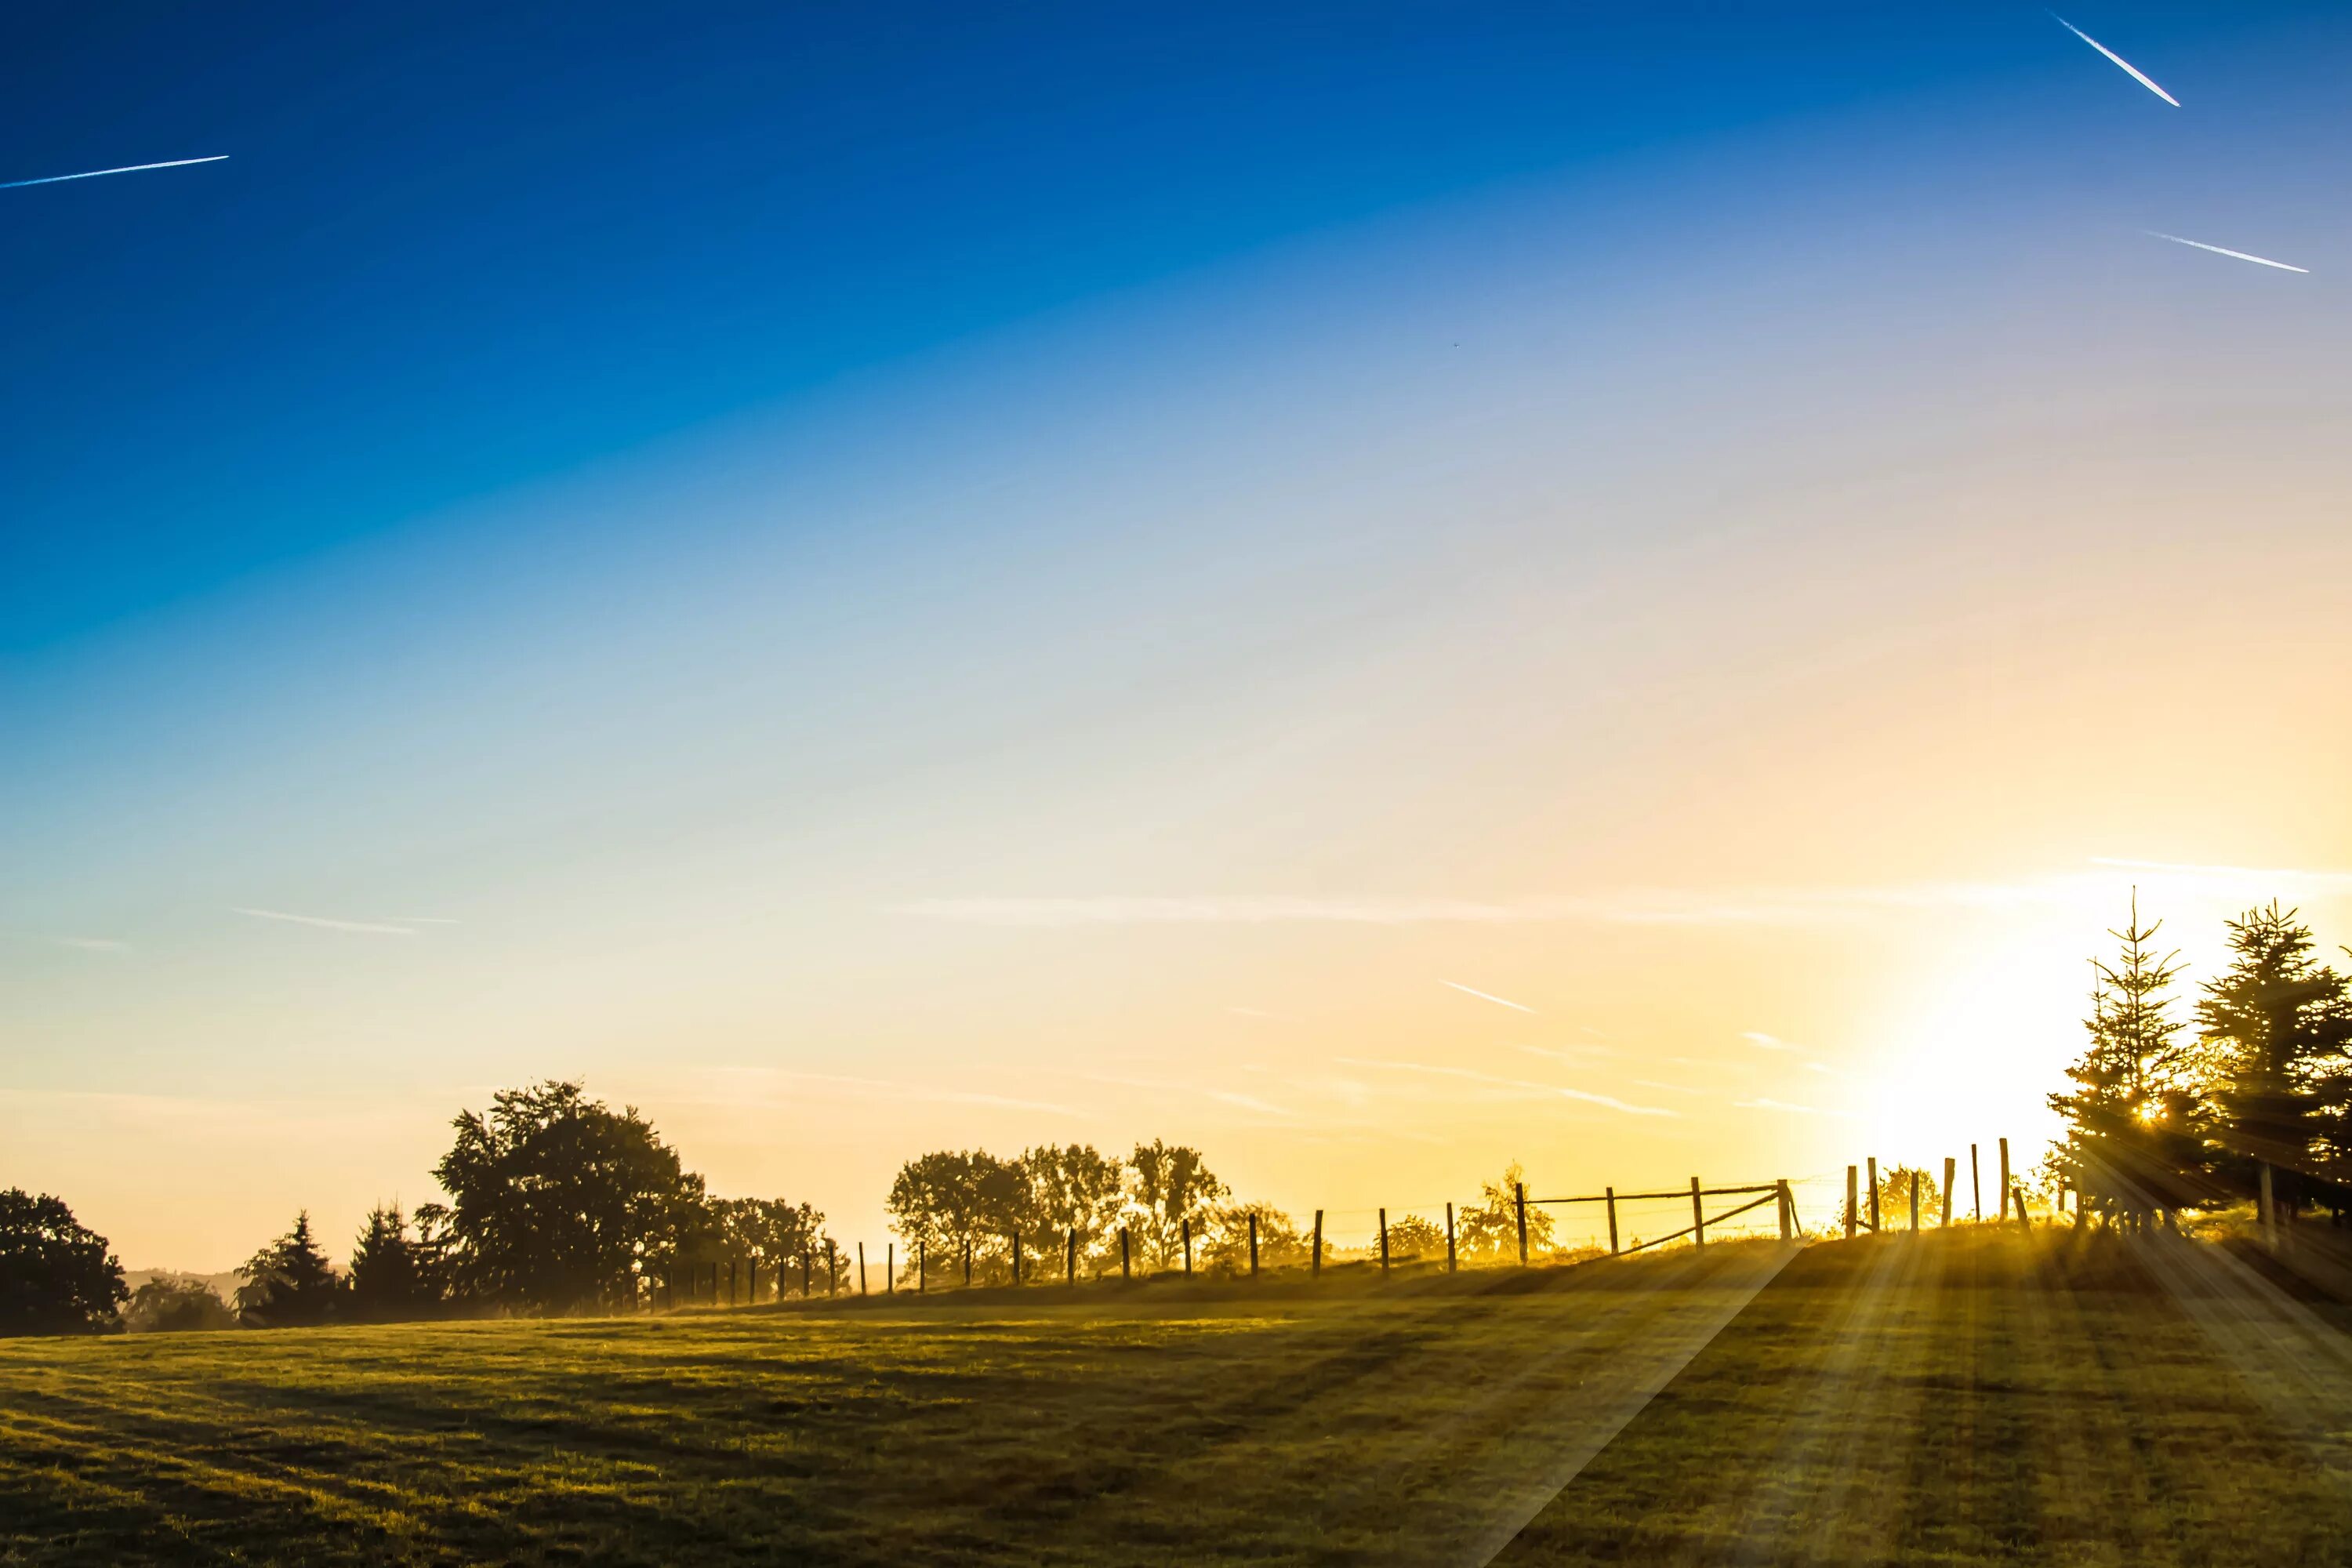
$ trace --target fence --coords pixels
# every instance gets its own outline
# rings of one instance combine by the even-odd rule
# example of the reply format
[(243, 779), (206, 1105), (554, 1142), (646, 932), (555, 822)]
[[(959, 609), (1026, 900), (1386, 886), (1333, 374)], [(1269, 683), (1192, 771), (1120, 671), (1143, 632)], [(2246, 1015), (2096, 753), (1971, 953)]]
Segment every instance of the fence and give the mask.
[[(1192, 1277), (1255, 1279), (1275, 1271), (1318, 1280), (1328, 1268), (1378, 1274), (1571, 1263), (1603, 1256), (1626, 1256), (1685, 1241), (1695, 1247), (1734, 1239), (1796, 1240), (1801, 1226), (1791, 1181), (1709, 1187), (1695, 1175), (1684, 1188), (1533, 1197), (1520, 1183), (1502, 1201), (1459, 1207), (1453, 1202), (1352, 1210), (1314, 1210), (1311, 1226), (1293, 1234), (1286, 1217), (1249, 1210), (1230, 1232), (1198, 1230), (1190, 1217), (1149, 1241), (1130, 1225), (1091, 1237), (1071, 1228), (1047, 1237), (1013, 1230), (989, 1234), (985, 1251), (969, 1238), (940, 1257), (919, 1241), (902, 1253), (895, 1241), (882, 1247), (878, 1278), (870, 1270), (865, 1243), (846, 1249), (830, 1240), (784, 1258), (698, 1259), (679, 1267), (672, 1279), (649, 1279), (641, 1301), (648, 1309), (735, 1306), (911, 1291), (916, 1294), (979, 1288)], [(1595, 1223), (1591, 1234), (1578, 1232), (1571, 1217), (1589, 1210)], [(1653, 1222), (1661, 1203), (1671, 1205), (1662, 1231)]]
[[(1845, 1237), (1850, 1240), (1864, 1230), (1876, 1235), (1897, 1226), (1885, 1210), (1888, 1184), (1881, 1181), (1876, 1156), (1869, 1156), (1859, 1165), (1848, 1164), (1844, 1175), (1844, 1204), (1840, 1216)], [(1907, 1181), (1894, 1183), (1898, 1214), (1907, 1211), (1907, 1229), (1914, 1234), (1923, 1228), (1923, 1199), (1937, 1229), (1955, 1225), (1958, 1162), (1957, 1156), (1944, 1156), (1941, 1187), (1928, 1187), (1929, 1173), (1915, 1167), (1907, 1169)], [(2011, 1169), (2009, 1139), (1997, 1139), (1998, 1166), (1995, 1224), (2006, 1224), (2013, 1217), (2020, 1226), (2031, 1225), (2026, 1191)], [(1969, 1192), (1966, 1223), (1982, 1223), (1984, 1195), (1981, 1146), (1971, 1142), (1969, 1156)], [(2064, 1214), (2069, 1189), (2061, 1184), (2056, 1194), (2057, 1212)]]

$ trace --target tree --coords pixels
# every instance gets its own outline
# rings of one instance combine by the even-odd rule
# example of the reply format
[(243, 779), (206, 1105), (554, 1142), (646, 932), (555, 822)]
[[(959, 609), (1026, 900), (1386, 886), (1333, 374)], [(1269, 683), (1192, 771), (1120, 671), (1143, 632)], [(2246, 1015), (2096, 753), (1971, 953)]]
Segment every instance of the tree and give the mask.
[(1025, 1188), (1021, 1169), (982, 1151), (940, 1151), (906, 1162), (894, 1180), (886, 1205), (894, 1230), (909, 1247), (923, 1246), (941, 1263), (960, 1260), (968, 1247), (982, 1277), (994, 1277), (996, 1262), (1009, 1252), (1007, 1235), (1018, 1223)]
[(709, 1205), (713, 1224), (707, 1247), (723, 1258), (767, 1264), (781, 1298), (785, 1271), (811, 1255), (824, 1257), (832, 1242), (823, 1233), (824, 1215), (805, 1202), (794, 1205), (782, 1199), (714, 1199)]
[(550, 1080), (534, 1088), (499, 1092), (488, 1114), (462, 1113), (454, 1121), (457, 1141), (434, 1173), (452, 1201), (421, 1207), (417, 1214), (441, 1247), (455, 1292), (488, 1303), (547, 1311), (634, 1303), (645, 1278), (670, 1271), (681, 1244), (704, 1219), (704, 1186), (633, 1106), (615, 1113), (575, 1083)]
[(431, 1257), (410, 1233), (408, 1221), (399, 1205), (373, 1208), (354, 1245), (350, 1268), (350, 1304), (352, 1315), (363, 1321), (394, 1322), (428, 1313), (440, 1304), (443, 1294)]
[(1283, 1212), (1263, 1202), (1219, 1207), (1208, 1215), (1208, 1237), (1202, 1257), (1210, 1270), (1245, 1273), (1249, 1264), (1250, 1220), (1256, 1218), (1259, 1264), (1265, 1268), (1308, 1265), (1312, 1240), (1301, 1234), (1294, 1219)]
[(1190, 1220), (1197, 1232), (1205, 1230), (1213, 1205), (1228, 1194), (1227, 1185), (1210, 1172), (1199, 1150), (1156, 1140), (1150, 1145), (1137, 1144), (1128, 1161), (1129, 1215), (1152, 1266), (1165, 1269), (1181, 1262), (1184, 1223)]
[[(1909, 1208), (1915, 1178), (1920, 1196), (1922, 1226), (1933, 1223), (1931, 1205), (1940, 1199), (1939, 1178), (1928, 1170), (1895, 1163), (1880, 1172), (1877, 1188), (1879, 1222), (1882, 1229), (1888, 1232), (1908, 1227)], [(1857, 1193), (1857, 1202), (1864, 1205), (1853, 1222), (1861, 1228), (1867, 1228), (1870, 1217), (1869, 1193), (1865, 1190)], [(1842, 1230), (1848, 1219), (1845, 1203), (1841, 1200), (1833, 1223)]]
[(108, 1332), (120, 1326), (120, 1309), (128, 1295), (121, 1269), (106, 1239), (80, 1226), (62, 1200), (14, 1188), (0, 1194), (0, 1335)]
[(2158, 956), (2152, 943), (2162, 924), (2139, 925), (2135, 889), (2126, 927), (2108, 932), (2120, 944), (2116, 961), (2094, 960), (2095, 984), (2084, 1053), (2067, 1071), (2074, 1091), (2049, 1096), (2049, 1103), (2068, 1123), (2060, 1172), (2083, 1200), (2111, 1214), (2137, 1216), (2178, 1208), (2201, 1194), (2189, 1173), (2200, 1162), (2201, 1103), (2189, 1080), (2194, 1052), (2179, 1037), (2184, 1025), (2171, 1015), (2169, 989), (2182, 970), (2176, 952)]
[(1021, 1185), (1019, 1224), (1031, 1247), (1057, 1255), (1076, 1230), (1081, 1257), (1093, 1255), (1104, 1237), (1115, 1232), (1123, 1197), (1123, 1168), (1117, 1159), (1104, 1156), (1091, 1145), (1070, 1144), (1065, 1147), (1042, 1146), (1025, 1151), (1017, 1162)]
[(133, 1292), (123, 1313), (123, 1327), (131, 1332), (220, 1331), (237, 1327), (237, 1318), (209, 1282), (195, 1275), (160, 1273), (150, 1278)]
[[(1388, 1256), (1393, 1263), (1426, 1258), (1443, 1258), (1447, 1241), (1444, 1230), (1436, 1222), (1417, 1215), (1391, 1215), (1387, 1224)], [(1381, 1247), (1381, 1235), (1376, 1228), (1368, 1244), (1376, 1258)], [(1459, 1244), (1459, 1229), (1457, 1222), (1457, 1248)]]
[(2352, 1010), (2345, 977), (2314, 960), (2312, 934), (2294, 909), (2282, 911), (2276, 901), (2228, 923), (2231, 966), (2205, 986), (2196, 1012), (2219, 1119), (2214, 1137), (2223, 1150), (2221, 1169), (2241, 1192), (2252, 1191), (2259, 1164), (2276, 1167), (2275, 1196), (2290, 1212), (2314, 1196), (2335, 1198), (2340, 1188), (2316, 1176), (2317, 1169), (2343, 1153), (2347, 1047), (2352, 1044)]
[[(1514, 1160), (1496, 1179), (1482, 1183), (1480, 1201), (1457, 1212), (1457, 1251), (1465, 1258), (1516, 1259), (1518, 1251), (1518, 1193), (1526, 1179), (1523, 1165)], [(1549, 1209), (1531, 1203), (1525, 1207), (1530, 1256), (1552, 1249), (1555, 1220)]]
[(236, 1292), (239, 1319), (248, 1327), (276, 1328), (317, 1325), (340, 1315), (347, 1287), (315, 1242), (307, 1211), (302, 1210), (290, 1231), (257, 1253), (244, 1267), (249, 1281)]

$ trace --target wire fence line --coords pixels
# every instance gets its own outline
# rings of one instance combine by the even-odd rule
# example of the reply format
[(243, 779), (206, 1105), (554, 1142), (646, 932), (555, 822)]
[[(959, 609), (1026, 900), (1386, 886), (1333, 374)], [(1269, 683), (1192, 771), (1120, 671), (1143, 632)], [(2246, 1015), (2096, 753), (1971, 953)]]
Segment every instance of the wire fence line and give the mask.
[(1074, 1228), (1048, 1237), (1012, 1229), (954, 1246), (817, 1242), (795, 1255), (698, 1259), (678, 1268), (676, 1279), (646, 1281), (639, 1300), (645, 1310), (761, 1305), (870, 1296), (1202, 1278), (1317, 1279), (1327, 1270), (1353, 1277), (1423, 1276), (1475, 1269), (1554, 1267), (1671, 1247), (1761, 1239), (1796, 1242), (1814, 1236), (1804, 1222), (1809, 1212), (1825, 1234), (1832, 1176), (1817, 1175), (1711, 1186), (1695, 1175), (1684, 1185), (1549, 1194), (1515, 1183), (1504, 1210), (1445, 1202), (1316, 1209), (1296, 1234), (1262, 1223), (1256, 1210), (1215, 1233), (1186, 1217), (1176, 1222), (1173, 1242), (1157, 1258), (1132, 1225), (1089, 1236)]
[(1311, 1225), (1291, 1234), (1282, 1216), (1255, 1210), (1219, 1229), (1182, 1218), (1164, 1247), (1150, 1247), (1131, 1225), (1097, 1233), (987, 1232), (956, 1246), (821, 1242), (793, 1255), (698, 1258), (639, 1287), (642, 1310), (772, 1304), (870, 1296), (1185, 1279), (1318, 1279), (1327, 1270), (1361, 1278), (1568, 1265), (1672, 1247), (1761, 1239), (1789, 1243), (1988, 1223), (2031, 1223), (2027, 1192), (2002, 1138), (1941, 1159), (1941, 1171), (1865, 1157), (1843, 1170), (1712, 1186), (1695, 1175), (1685, 1184), (1551, 1194), (1515, 1183), (1504, 1211), (1444, 1201), (1313, 1210)]

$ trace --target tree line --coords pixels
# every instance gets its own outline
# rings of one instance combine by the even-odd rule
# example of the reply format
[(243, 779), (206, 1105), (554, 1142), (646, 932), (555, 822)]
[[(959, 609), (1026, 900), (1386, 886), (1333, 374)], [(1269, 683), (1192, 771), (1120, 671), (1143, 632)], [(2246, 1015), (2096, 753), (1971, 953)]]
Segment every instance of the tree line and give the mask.
[[(629, 1310), (711, 1297), (694, 1284), (747, 1264), (780, 1300), (795, 1277), (802, 1290), (827, 1289), (837, 1247), (811, 1205), (775, 1199), (715, 1197), (635, 1108), (611, 1109), (574, 1083), (553, 1081), (495, 1095), (488, 1110), (458, 1115), (452, 1145), (432, 1172), (446, 1197), (408, 1212), (381, 1204), (367, 1215), (343, 1268), (333, 1265), (306, 1211), (247, 1260), (231, 1302), (197, 1276), (159, 1274), (131, 1292), (112, 1250), (53, 1196), (0, 1192), (0, 1334), (299, 1326), (482, 1314)], [(1026, 1249), (1034, 1279), (1076, 1265), (1087, 1272), (1244, 1271), (1253, 1220), (1262, 1267), (1307, 1263), (1310, 1235), (1291, 1216), (1267, 1204), (1238, 1201), (1198, 1149), (1155, 1139), (1115, 1158), (1089, 1145), (1037, 1146), (1008, 1159), (974, 1150), (929, 1152), (903, 1164), (886, 1199), (904, 1277), (927, 1261), (937, 1282), (1006, 1283), (1016, 1247)], [(1518, 1166), (1513, 1163), (1457, 1214), (1455, 1244), (1464, 1260), (1498, 1259), (1516, 1252)], [(1445, 1234), (1428, 1218), (1399, 1215), (1386, 1226), (1392, 1259), (1444, 1256)], [(1534, 1207), (1527, 1215), (1531, 1250), (1550, 1250), (1553, 1218)], [(1326, 1252), (1375, 1249), (1378, 1235), (1327, 1238)]]
[(2078, 1195), (2077, 1216), (2130, 1228), (2176, 1224), (2178, 1213), (2268, 1198), (2282, 1219), (2323, 1208), (2340, 1226), (2352, 1212), (2352, 979), (2323, 961), (2318, 942), (2297, 910), (2272, 902), (2225, 922), (2227, 964), (2198, 988), (2187, 1019), (2179, 1016), (2176, 989), (2186, 971), (2177, 951), (2160, 951), (2160, 921), (2142, 925), (2135, 892), (2126, 926), (2114, 931), (2115, 952), (2095, 961), (2084, 1051), (2065, 1073), (2071, 1087), (2049, 1098), (2067, 1130), (2047, 1163), (2048, 1179)]

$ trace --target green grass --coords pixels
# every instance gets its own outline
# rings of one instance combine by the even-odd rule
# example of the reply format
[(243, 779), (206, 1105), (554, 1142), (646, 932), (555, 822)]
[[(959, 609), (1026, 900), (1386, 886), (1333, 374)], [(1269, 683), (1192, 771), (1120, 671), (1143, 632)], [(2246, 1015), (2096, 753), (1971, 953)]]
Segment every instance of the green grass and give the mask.
[(2125, 1249), (1965, 1233), (1813, 1247), (1782, 1267), (1776, 1248), (1747, 1244), (1565, 1269), (1297, 1284), (1059, 1289), (627, 1321), (492, 1323), (0, 1343), (0, 1562), (1246, 1563), (1554, 1562), (2279, 1563), (2352, 1561), (2352, 1515), (2339, 1440), (2270, 1396)]

